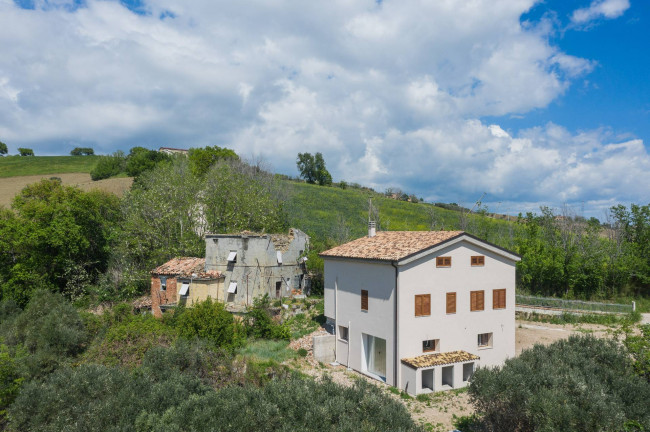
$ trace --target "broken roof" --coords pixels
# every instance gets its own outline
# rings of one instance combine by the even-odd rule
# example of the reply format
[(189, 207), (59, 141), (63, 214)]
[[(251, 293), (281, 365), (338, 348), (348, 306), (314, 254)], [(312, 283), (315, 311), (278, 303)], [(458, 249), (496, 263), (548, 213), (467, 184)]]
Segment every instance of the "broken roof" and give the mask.
[(415, 357), (401, 359), (401, 362), (414, 368), (421, 368), (445, 365), (470, 361), (479, 360), (479, 356), (460, 350), (459, 351), (455, 351), (443, 353), (427, 354)]
[(270, 238), (274, 245), (274, 250), (279, 250), (283, 252), (287, 252), (297, 233), (300, 233), (306, 236), (303, 232), (296, 228), (290, 228), (288, 234), (268, 233), (260, 233), (246, 230), (239, 233), (229, 234), (223, 234), (207, 233), (205, 238), (222, 238), (226, 237), (257, 238), (261, 238), (266, 239)]
[(426, 249), (463, 234), (463, 231), (380, 231), (373, 237), (363, 237), (323, 252), (319, 255), (326, 257), (338, 257), (381, 260), (399, 260)]
[(219, 278), (223, 276), (220, 271), (205, 271), (205, 258), (189, 257), (178, 257), (172, 259), (151, 271), (151, 274), (183, 277), (197, 279), (212, 279)]

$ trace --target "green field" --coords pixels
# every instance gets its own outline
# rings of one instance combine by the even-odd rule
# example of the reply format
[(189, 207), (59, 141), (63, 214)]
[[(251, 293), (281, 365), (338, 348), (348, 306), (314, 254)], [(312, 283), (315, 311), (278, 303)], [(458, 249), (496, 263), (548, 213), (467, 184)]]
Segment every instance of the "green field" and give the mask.
[[(290, 225), (297, 227), (311, 235), (321, 239), (331, 238), (339, 242), (363, 236), (367, 233), (368, 209), (368, 201), (371, 197), (373, 205), (378, 208), (380, 229), (394, 231), (403, 230), (460, 229), (459, 212), (445, 209), (426, 203), (413, 203), (391, 199), (379, 193), (361, 189), (342, 189), (335, 187), (325, 187), (303, 183), (286, 181), (289, 197), (286, 207)], [(467, 222), (466, 231), (501, 244), (494, 236), (511, 226), (512, 222), (470, 215)]]
[(11, 156), (0, 157), (0, 178), (19, 176), (65, 173), (89, 173), (95, 166), (99, 158), (98, 156), (35, 156), (31, 157)]

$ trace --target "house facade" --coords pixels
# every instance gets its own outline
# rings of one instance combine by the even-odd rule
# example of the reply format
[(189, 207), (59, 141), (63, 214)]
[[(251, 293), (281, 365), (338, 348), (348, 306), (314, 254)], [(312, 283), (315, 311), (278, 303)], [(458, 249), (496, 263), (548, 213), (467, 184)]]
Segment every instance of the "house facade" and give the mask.
[(336, 361), (360, 372), (384, 381), (413, 395), (465, 386), (477, 366), (497, 366), (515, 354), (515, 266), (519, 256), (461, 231), (411, 232), (379, 232), (375, 234), (371, 231), (370, 236), (355, 240), (322, 253), (325, 267), (325, 315), (336, 332)]
[(219, 271), (225, 276), (224, 282), (227, 289), (225, 301), (242, 304), (251, 304), (254, 298), (268, 294), (270, 298), (277, 298), (300, 295), (309, 288), (304, 256), (308, 250), (309, 237), (299, 229), (291, 228), (288, 234), (262, 234), (247, 232), (236, 234), (209, 234), (205, 235), (206, 245), (206, 271)]
[(205, 258), (187, 257), (172, 259), (151, 271), (151, 287), (152, 313), (157, 317), (161, 317), (166, 307), (174, 306), (182, 302), (188, 305), (205, 300), (209, 297), (217, 300), (225, 298), (225, 293), (223, 288), (225, 276), (217, 271), (205, 271)]
[(151, 271), (151, 287), (152, 311), (155, 316), (161, 317), (165, 309), (183, 302), (187, 305), (210, 298), (226, 303), (233, 307), (251, 304), (255, 298), (268, 294), (270, 298), (278, 298), (301, 295), (310, 287), (305, 264), (306, 260), (305, 256), (309, 245), (309, 238), (303, 231), (293, 228), (286, 234), (262, 234), (247, 232), (236, 234), (209, 234), (205, 235), (206, 247), (206, 258), (191, 257), (175, 258)]

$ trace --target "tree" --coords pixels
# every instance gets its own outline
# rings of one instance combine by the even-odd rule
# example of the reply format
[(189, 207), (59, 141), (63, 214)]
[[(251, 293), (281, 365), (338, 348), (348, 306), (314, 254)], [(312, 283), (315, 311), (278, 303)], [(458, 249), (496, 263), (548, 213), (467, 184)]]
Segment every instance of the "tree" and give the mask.
[(573, 336), (567, 340), (559, 341), (549, 346), (537, 345), (525, 351), (517, 358), (507, 360), (502, 368), (478, 369), (470, 381), (469, 394), (485, 430), (500, 431), (549, 431), (648, 430), (650, 426), (650, 412), (647, 408), (650, 397), (650, 385), (642, 378), (634, 374), (626, 350), (614, 341), (586, 336)]
[(158, 163), (170, 161), (170, 157), (168, 154), (152, 150), (147, 149), (143, 147), (133, 147), (126, 158), (126, 162), (125, 169), (128, 176), (135, 177), (140, 175), (145, 171), (149, 170), (155, 167)]
[(6, 144), (0, 141), (0, 156), (3, 156), (8, 153), (8, 148)]
[(189, 339), (200, 338), (208, 341), (212, 343), (217, 347), (223, 348), (227, 350), (233, 350), (238, 347), (242, 346), (245, 340), (244, 330), (230, 312), (226, 311), (223, 303), (209, 299), (195, 304), (190, 308), (176, 310), (179, 314), (176, 325), (180, 336)]
[(191, 171), (195, 176), (200, 177), (206, 174), (212, 165), (221, 160), (236, 160), (240, 158), (233, 150), (226, 148), (221, 148), (217, 146), (210, 147), (209, 145), (203, 148), (189, 148), (189, 158)]
[(94, 150), (91, 148), (85, 148), (75, 147), (70, 153), (70, 155), (75, 156), (90, 155), (94, 155)]
[(91, 179), (95, 181), (112, 177), (124, 172), (126, 168), (126, 158), (123, 152), (118, 151), (109, 156), (101, 156), (95, 166), (90, 173)]
[(34, 156), (34, 153), (32, 149), (28, 148), (18, 148), (18, 150), (20, 154), (20, 156)]
[(44, 180), (26, 187), (14, 199), (12, 207), (15, 212), (0, 212), (0, 233), (2, 245), (0, 256), (0, 299), (11, 298), (23, 305), (29, 300), (30, 293), (39, 287), (60, 292), (71, 298), (79, 296), (87, 285), (96, 281), (100, 273), (106, 270), (110, 253), (109, 240), (113, 228), (119, 219), (119, 200), (114, 195), (98, 191), (84, 192), (76, 188), (63, 186), (57, 180)]
[(332, 184), (332, 179), (330, 174), (326, 168), (324, 159), (321, 153), (319, 152), (314, 156), (309, 153), (298, 153), (297, 160), (297, 166), (300, 173), (300, 177), (304, 178), (306, 182), (312, 184), (317, 183), (322, 186), (328, 186)]

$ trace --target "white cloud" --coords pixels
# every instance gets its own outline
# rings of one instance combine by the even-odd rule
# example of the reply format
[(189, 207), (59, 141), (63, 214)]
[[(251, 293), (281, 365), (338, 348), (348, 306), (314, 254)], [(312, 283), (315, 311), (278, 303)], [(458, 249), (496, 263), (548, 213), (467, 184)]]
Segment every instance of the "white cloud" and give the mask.
[(594, 0), (589, 7), (575, 10), (571, 17), (572, 22), (576, 24), (584, 24), (590, 21), (600, 18), (612, 19), (620, 17), (630, 6), (629, 0)]
[[(647, 192), (632, 177), (647, 179), (648, 156), (640, 142), (615, 140), (602, 130), (575, 134), (555, 124), (518, 132), (506, 131), (495, 120), (485, 125), (480, 117), (519, 116), (531, 110), (545, 108), (594, 67), (594, 62), (566, 54), (549, 42), (552, 27), (548, 22), (520, 24), (520, 17), (535, 4), (535, 0), (499, 1), (358, 1), (333, 0), (326, 5), (298, 0), (231, 2), (165, 0), (145, 4), (148, 15), (134, 14), (116, 1), (89, 0), (87, 6), (75, 10), (64, 0), (38, 2), (35, 10), (22, 10), (7, 0), (0, 2), (0, 137), (12, 147), (29, 146), (39, 154), (66, 153), (80, 141), (106, 153), (136, 145), (185, 147), (208, 145), (230, 146), (243, 155), (264, 155), (280, 172), (295, 174), (296, 153), (322, 151), (334, 177), (377, 187), (397, 186), (425, 197), (459, 201), (482, 190), (502, 200), (534, 201), (648, 199)], [(621, 2), (593, 2), (588, 17), (612, 17), (627, 7)]]

